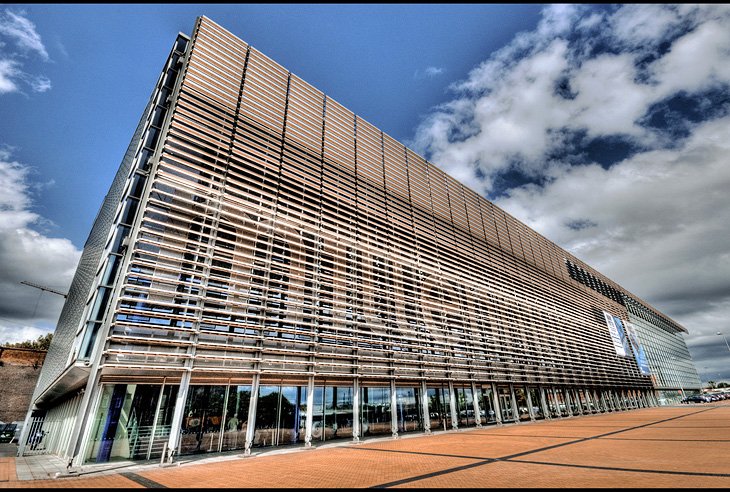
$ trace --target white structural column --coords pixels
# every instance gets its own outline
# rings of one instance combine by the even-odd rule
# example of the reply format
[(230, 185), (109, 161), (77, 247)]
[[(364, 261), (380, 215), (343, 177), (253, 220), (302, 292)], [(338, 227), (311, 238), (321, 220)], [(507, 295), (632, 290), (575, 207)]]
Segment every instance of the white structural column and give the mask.
[(353, 442), (359, 442), (361, 433), (360, 416), (360, 388), (359, 381), (356, 377), (353, 381)]
[(477, 397), (477, 390), (476, 385), (473, 380), (471, 384), (473, 400), (474, 413), (475, 417), (476, 427), (478, 428), (482, 427), (481, 419), (481, 415), (480, 404)]
[(563, 416), (562, 410), (561, 410), (560, 406), (560, 402), (557, 396), (557, 392), (554, 386), (551, 389), (557, 415), (562, 418)]
[(305, 438), (305, 447), (311, 447), (312, 443), (313, 410), (314, 394), (314, 376), (310, 376), (308, 380), (306, 400), (306, 405)]
[(514, 390), (514, 386), (511, 384), (509, 384), (513, 414), (514, 422), (518, 424), (520, 423), (519, 410), (517, 405), (516, 398)]
[(659, 403), (655, 392), (651, 390), (650, 395), (651, 399), (653, 403), (653, 406), (659, 406)]
[(166, 456), (165, 461), (171, 463), (177, 450), (181, 426), (184, 413), (191, 376), (191, 371), (187, 370), (182, 374), (180, 384), (176, 398), (175, 404), (168, 442), (166, 448)]
[(542, 408), (543, 410), (544, 418), (549, 420), (553, 418), (552, 417), (549, 406), (547, 402), (546, 393), (546, 389), (540, 386), (539, 392)]
[(582, 388), (584, 389), (580, 389), (577, 391), (582, 391), (583, 394), (585, 399), (585, 409), (587, 413), (594, 413), (596, 410), (595, 405), (592, 405), (593, 401), (588, 389), (586, 388)]
[(501, 410), (499, 404), (499, 398), (498, 398), (496, 385), (493, 382), (491, 386), (492, 387), (492, 391), (493, 405), (495, 413), (495, 417), (497, 425), (502, 425), (502, 419)]
[(563, 391), (564, 397), (564, 401), (567, 412), (569, 417), (573, 417), (573, 412), (571, 407), (572, 401), (569, 388), (565, 388)]
[(255, 429), (257, 405), (258, 399), (260, 374), (254, 374), (252, 382), (251, 395), (249, 406), (248, 419), (249, 423), (247, 427), (245, 441), (245, 448), (244, 455), (251, 455), (251, 448), (253, 444)]
[(535, 421), (536, 420), (534, 411), (533, 406), (533, 404), (529, 387), (525, 387), (525, 392), (528, 408), (528, 413), (531, 421)]
[[(84, 458), (83, 454), (91, 437), (90, 426), (93, 419), (91, 416), (98, 411), (98, 407), (102, 398), (103, 386), (100, 382), (100, 373), (96, 372), (94, 378), (90, 378), (81, 400), (77, 415), (73, 422), (73, 426), (65, 457), (73, 460), (73, 466), (82, 466)], [(96, 387), (96, 391), (89, 389)]]
[(453, 384), (450, 380), (448, 384), (449, 390), (449, 399), (450, 409), (452, 420), (452, 428), (457, 430), (458, 426), (458, 417), (456, 409), (456, 396)]
[(612, 401), (611, 400), (608, 390), (603, 390), (601, 393), (601, 397), (602, 397), (604, 401), (604, 405), (607, 410), (607, 411), (614, 412), (615, 408)]
[(390, 384), (390, 390), (391, 412), (391, 430), (393, 439), (398, 437), (398, 426), (397, 395), (395, 381), (391, 379)]
[(425, 380), (422, 380), (420, 386), (421, 397), (421, 401), (423, 420), (423, 426), (425, 434), (430, 434), (431, 432), (430, 423), (431, 425), (430, 417), (428, 401), (428, 395), (427, 388)]

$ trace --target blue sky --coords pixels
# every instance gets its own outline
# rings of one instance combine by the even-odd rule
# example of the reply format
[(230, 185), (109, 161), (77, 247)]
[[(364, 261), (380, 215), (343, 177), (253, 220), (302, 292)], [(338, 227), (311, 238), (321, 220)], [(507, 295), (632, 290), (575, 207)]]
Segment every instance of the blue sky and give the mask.
[(686, 326), (690, 332), (686, 339), (703, 379), (730, 378), (730, 354), (717, 331), (730, 335), (730, 223), (729, 101), (730, 89), (730, 9), (726, 6), (662, 5), (301, 5), (0, 5), (0, 184), (5, 192), (0, 199), (0, 284), (6, 293), (0, 301), (0, 341), (26, 339), (54, 328), (62, 299), (18, 284), (21, 279), (64, 290), (69, 286), (83, 244), (177, 32), (190, 33), (197, 15), (204, 14), (398, 140), (404, 142), (512, 214)]

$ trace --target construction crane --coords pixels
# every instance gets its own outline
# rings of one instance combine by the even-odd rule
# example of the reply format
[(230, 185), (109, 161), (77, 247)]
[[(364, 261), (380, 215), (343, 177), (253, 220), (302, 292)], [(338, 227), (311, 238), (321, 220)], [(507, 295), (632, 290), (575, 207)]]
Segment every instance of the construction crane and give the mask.
[(67, 298), (68, 294), (46, 287), (29, 282), (25, 281), (22, 281), (19, 283), (23, 284), (39, 289), (43, 291), (47, 291), (55, 294), (63, 296), (65, 298)]

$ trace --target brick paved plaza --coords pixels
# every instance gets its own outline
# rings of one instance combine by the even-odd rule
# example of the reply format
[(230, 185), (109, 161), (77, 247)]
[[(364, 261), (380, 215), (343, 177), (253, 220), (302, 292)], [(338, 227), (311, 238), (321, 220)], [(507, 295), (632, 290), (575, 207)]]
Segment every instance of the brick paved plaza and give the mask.
[(711, 404), (654, 408), (545, 421), (390, 439), (367, 440), (359, 444), (341, 442), (307, 450), (299, 448), (290, 452), (268, 451), (250, 457), (226, 456), (164, 468), (152, 464), (52, 480), (17, 480), (14, 458), (0, 458), (0, 487), (257, 487), (261, 488), (284, 487), (434, 487), (438, 488), (467, 487), (487, 488), (494, 487), (672, 487), (730, 487), (730, 401)]

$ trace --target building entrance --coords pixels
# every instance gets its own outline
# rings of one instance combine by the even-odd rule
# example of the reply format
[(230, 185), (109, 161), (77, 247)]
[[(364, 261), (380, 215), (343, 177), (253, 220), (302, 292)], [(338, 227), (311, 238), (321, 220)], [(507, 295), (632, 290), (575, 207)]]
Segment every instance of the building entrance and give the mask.
[(480, 402), (480, 410), (483, 416), (482, 423), (495, 424), (497, 421), (496, 409), (494, 407), (494, 394), (491, 386), (482, 386), (482, 398)]
[(508, 386), (498, 386), (497, 388), (499, 405), (503, 422), (515, 421), (516, 418), (512, 403), (512, 397), (510, 389)]
[(447, 386), (441, 386), (437, 387), (428, 387), (427, 392), (429, 415), (431, 426), (431, 430), (444, 430), (451, 429), (452, 423), (450, 405), (449, 390)]

